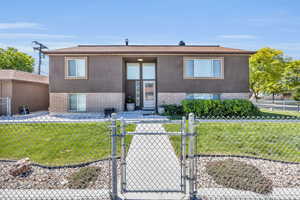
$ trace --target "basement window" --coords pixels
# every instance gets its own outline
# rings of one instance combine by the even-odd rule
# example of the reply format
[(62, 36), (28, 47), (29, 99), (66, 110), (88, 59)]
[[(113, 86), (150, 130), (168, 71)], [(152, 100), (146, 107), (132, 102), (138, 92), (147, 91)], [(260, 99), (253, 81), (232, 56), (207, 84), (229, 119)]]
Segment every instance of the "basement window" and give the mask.
[(212, 93), (187, 93), (186, 95), (186, 99), (191, 100), (202, 100), (200, 99), (205, 100), (220, 100), (220, 94)]
[(72, 112), (85, 112), (86, 110), (86, 95), (84, 94), (69, 94), (69, 111)]

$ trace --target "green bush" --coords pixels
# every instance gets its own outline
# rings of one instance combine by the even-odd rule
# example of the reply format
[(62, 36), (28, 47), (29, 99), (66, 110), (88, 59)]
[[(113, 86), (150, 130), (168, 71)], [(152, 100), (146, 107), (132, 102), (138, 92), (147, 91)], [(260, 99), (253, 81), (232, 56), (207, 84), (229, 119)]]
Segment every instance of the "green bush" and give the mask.
[(189, 113), (193, 113), (198, 117), (217, 116), (221, 116), (225, 117), (230, 116), (242, 117), (251, 116), (255, 116), (260, 115), (260, 112), (258, 108), (251, 102), (247, 100), (237, 99), (233, 99), (235, 100), (184, 100), (180, 103), (182, 103), (183, 110), (183, 114), (187, 115)]
[(167, 105), (163, 105), (162, 108), (163, 106), (165, 111), (164, 115), (173, 116), (180, 116), (184, 115), (183, 110), (183, 106), (181, 105), (173, 104), (169, 104)]

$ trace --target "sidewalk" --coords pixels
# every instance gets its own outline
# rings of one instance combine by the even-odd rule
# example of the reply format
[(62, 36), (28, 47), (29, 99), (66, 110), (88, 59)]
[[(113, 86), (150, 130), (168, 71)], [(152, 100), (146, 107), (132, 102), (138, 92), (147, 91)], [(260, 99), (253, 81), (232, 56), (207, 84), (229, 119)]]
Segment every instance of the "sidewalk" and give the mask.
[[(169, 140), (168, 136), (162, 135), (137, 135), (133, 137), (126, 160), (126, 187), (127, 191), (181, 191), (181, 170), (180, 163)], [(161, 124), (138, 124), (136, 128), (136, 132), (161, 133), (166, 132)]]

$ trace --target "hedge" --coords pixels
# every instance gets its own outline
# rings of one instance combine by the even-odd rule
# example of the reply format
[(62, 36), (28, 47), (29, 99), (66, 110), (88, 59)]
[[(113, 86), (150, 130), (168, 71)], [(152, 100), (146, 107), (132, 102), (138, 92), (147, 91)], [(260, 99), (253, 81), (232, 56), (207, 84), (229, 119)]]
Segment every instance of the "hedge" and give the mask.
[(194, 113), (198, 117), (208, 117), (206, 116), (215, 117), (220, 116), (224, 117), (233, 116), (239, 117), (254, 116), (259, 116), (260, 112), (258, 108), (251, 102), (247, 100), (237, 99), (232, 100), (183, 100), (180, 105), (164, 105), (166, 115), (174, 116), (175, 115), (186, 115), (189, 113)]
[(164, 115), (173, 116), (183, 116), (184, 114), (183, 110), (183, 106), (182, 105), (172, 104), (167, 104), (169, 105), (165, 105), (161, 106), (164, 107), (165, 113), (164, 111)]

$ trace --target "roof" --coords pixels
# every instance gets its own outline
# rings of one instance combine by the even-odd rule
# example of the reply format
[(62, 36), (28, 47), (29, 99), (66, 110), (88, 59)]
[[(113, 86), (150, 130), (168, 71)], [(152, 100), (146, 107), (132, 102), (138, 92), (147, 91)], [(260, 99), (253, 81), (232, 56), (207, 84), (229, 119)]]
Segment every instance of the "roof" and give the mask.
[(252, 54), (257, 53), (254, 51), (250, 51), (238, 49), (230, 48), (223, 47), (218, 45), (190, 45), (186, 46), (170, 45), (127, 45), (129, 46), (123, 45), (80, 45), (68, 48), (64, 48), (53, 50), (46, 50), (42, 52), (49, 55), (54, 54)]
[(27, 72), (20, 71), (14, 70), (0, 70), (0, 80), (14, 80), (30, 82), (40, 83), (45, 84), (49, 84), (49, 81), (48, 76), (40, 75)]

